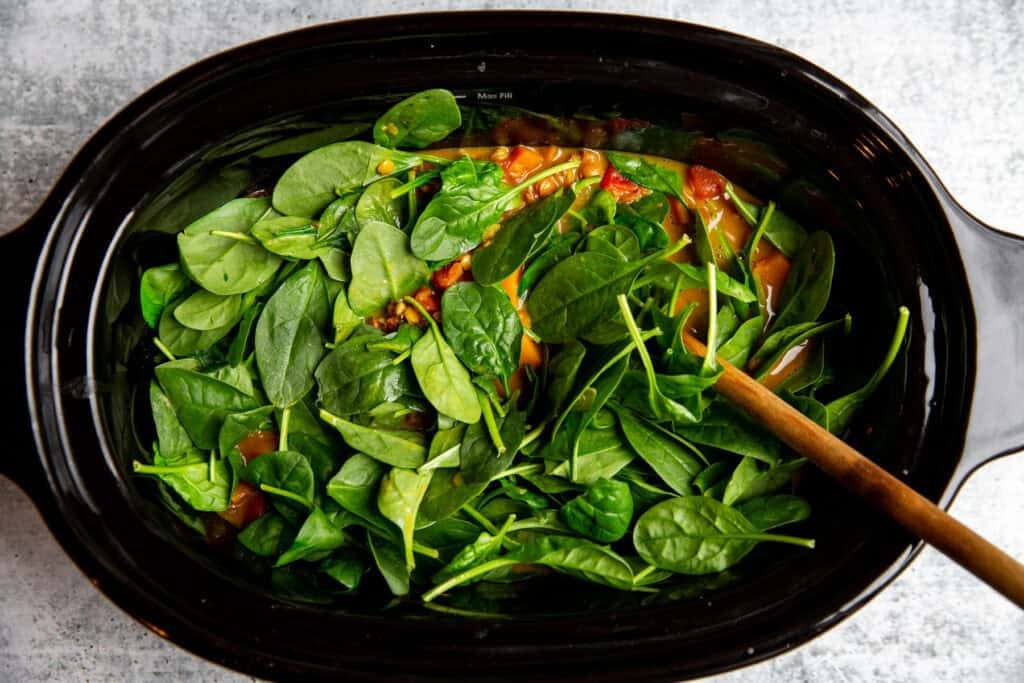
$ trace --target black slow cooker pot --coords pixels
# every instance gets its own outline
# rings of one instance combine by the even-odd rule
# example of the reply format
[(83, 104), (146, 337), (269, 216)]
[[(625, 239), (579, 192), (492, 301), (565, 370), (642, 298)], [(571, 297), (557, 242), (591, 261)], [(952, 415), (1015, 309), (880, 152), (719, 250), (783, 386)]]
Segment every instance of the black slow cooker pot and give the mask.
[(66, 551), (100, 590), (155, 632), (215, 662), (264, 677), (453, 678), (540, 680), (680, 679), (749, 664), (804, 642), (848, 616), (891, 582), (912, 560), (921, 544), (818, 475), (805, 484), (816, 510), (807, 532), (819, 540), (815, 552), (770, 551), (756, 559), (737, 581), (713, 591), (696, 584), (652, 601), (628, 594), (611, 598), (567, 591), (527, 593), (508, 605), (508, 619), (448, 615), (367, 599), (326, 606), (302, 604), (234, 574), (224, 560), (178, 530), (143, 482), (130, 476), (131, 329), (124, 327), (140, 244), (153, 224), (173, 224), (194, 183), (261, 135), (268, 139), (331, 111), (380, 111), (398, 96), (429, 87), (449, 87), (467, 102), (542, 110), (674, 117), (680, 128), (702, 126), (710, 145), (686, 148), (693, 160), (716, 164), (762, 196), (772, 197), (810, 226), (828, 228), (839, 246), (836, 299), (854, 312), (859, 343), (845, 354), (854, 376), (862, 376), (880, 356), (898, 303), (910, 307), (913, 323), (907, 353), (853, 430), (852, 443), (931, 499), (947, 507), (964, 479), (981, 464), (1024, 443), (1022, 298), (1024, 287), (1024, 241), (982, 226), (955, 202), (901, 132), (861, 96), (820, 69), (780, 49), (739, 36), (681, 23), (612, 15), (489, 12), (398, 16), (320, 26), (259, 41), (202, 61), (150, 89), (108, 122), (78, 153), (36, 215), (0, 243), (0, 275), (14, 314), (0, 356), (17, 408), (8, 412), (10, 443), (0, 469), (25, 489)]

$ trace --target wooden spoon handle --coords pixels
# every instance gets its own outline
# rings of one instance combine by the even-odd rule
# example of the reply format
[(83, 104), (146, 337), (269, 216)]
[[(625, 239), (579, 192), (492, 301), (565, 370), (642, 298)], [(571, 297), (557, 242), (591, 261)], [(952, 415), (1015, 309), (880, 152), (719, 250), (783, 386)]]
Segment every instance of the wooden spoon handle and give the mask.
[[(1001, 593), (1020, 607), (1024, 607), (1024, 566), (847, 444), (792, 407), (766, 387), (719, 357), (724, 372), (713, 388), (744, 410), (796, 451), (807, 458), (836, 480)], [(706, 355), (706, 346), (690, 334), (684, 334), (684, 343), (694, 354)]]

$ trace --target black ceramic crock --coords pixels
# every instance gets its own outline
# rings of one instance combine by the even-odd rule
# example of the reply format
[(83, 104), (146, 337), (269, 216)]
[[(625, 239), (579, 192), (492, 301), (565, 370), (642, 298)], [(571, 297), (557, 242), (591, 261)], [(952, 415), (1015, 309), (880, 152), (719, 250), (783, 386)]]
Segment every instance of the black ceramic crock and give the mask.
[[(191, 651), (240, 671), (271, 678), (316, 677), (560, 680), (680, 679), (749, 664), (800, 644), (848, 616), (891, 582), (911, 561), (921, 544), (824, 480), (814, 480), (818, 550), (769, 555), (744, 580), (711, 592), (690, 591), (649, 604), (627, 595), (611, 605), (589, 607), (571, 595), (520, 600), (512, 620), (452, 616), (358, 602), (319, 608), (276, 597), (231, 573), (202, 547), (178, 535), (125, 467), (133, 453), (120, 427), (129, 400), (111, 331), (132, 275), (117, 267), (138, 211), (189, 169), (197, 169), (213, 145), (268, 121), (280, 121), (334, 102), (362, 101), (373, 112), (398, 95), (429, 87), (448, 87), (468, 101), (501, 102), (543, 110), (618, 107), (624, 111), (692, 112), (766, 135), (819, 177), (802, 185), (818, 202), (783, 208), (834, 232), (841, 249), (837, 296), (854, 307), (865, 352), (851, 361), (860, 371), (877, 361), (898, 303), (910, 307), (913, 323), (908, 351), (852, 437), (855, 444), (928, 497), (946, 507), (973, 469), (1024, 444), (1024, 409), (1015, 391), (1024, 384), (1024, 340), (1019, 293), (1024, 290), (1024, 241), (983, 226), (958, 205), (900, 131), (865, 99), (817, 67), (780, 49), (735, 35), (681, 23), (611, 15), (497, 12), (398, 16), (314, 27), (249, 44), (195, 64), (143, 94), (107, 123), (75, 157), (41, 208), (22, 228), (0, 240), (0, 282), (17, 317), (0, 340), (2, 368), (20, 410), (8, 411), (8, 445), (0, 469), (26, 490), (65, 550), (99, 589), (152, 630)], [(777, 189), (752, 177), (747, 181), (770, 196)]]

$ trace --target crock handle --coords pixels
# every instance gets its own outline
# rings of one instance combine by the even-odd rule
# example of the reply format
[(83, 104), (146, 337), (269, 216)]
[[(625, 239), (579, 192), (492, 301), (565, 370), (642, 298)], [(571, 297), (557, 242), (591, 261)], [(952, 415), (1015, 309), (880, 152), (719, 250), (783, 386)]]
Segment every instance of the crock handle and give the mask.
[(30, 419), (26, 365), (26, 341), (29, 301), (35, 271), (41, 255), (41, 249), (52, 216), (45, 206), (22, 226), (0, 236), (0, 285), (13, 316), (8, 322), (7, 333), (0, 336), (0, 374), (11, 391), (7, 394), (11, 399), (5, 418), (7, 428), (5, 453), (0, 457), (0, 473), (12, 479), (33, 498), (44, 482), (44, 476), (37, 452)]
[(961, 253), (975, 310), (977, 347), (975, 384), (963, 457), (954, 478), (957, 486), (977, 468), (998, 457), (1024, 449), (1024, 238), (994, 229), (981, 222), (961, 207), (954, 204), (951, 216)]

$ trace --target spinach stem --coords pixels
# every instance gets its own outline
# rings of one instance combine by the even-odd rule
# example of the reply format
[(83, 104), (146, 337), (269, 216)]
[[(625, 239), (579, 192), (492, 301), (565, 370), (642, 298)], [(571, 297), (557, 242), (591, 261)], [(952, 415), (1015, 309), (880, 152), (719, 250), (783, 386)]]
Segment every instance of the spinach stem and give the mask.
[(479, 402), (486, 427), (492, 442), (500, 455), (505, 453), (507, 449), (501, 436), (500, 431), (495, 419), (490, 399), (482, 390), (477, 389), (478, 402)]
[(520, 449), (524, 448), (538, 439), (542, 434), (547, 425), (546, 421), (542, 422), (532, 429), (525, 435), (520, 444)]
[(497, 529), (491, 521), (484, 516), (471, 505), (468, 503), (462, 506), (462, 510), (472, 518), (489, 533), (493, 535), (497, 535)]
[(152, 340), (154, 344), (157, 348), (169, 361), (173, 361), (177, 360), (173, 353), (169, 349), (159, 338), (160, 337), (156, 337)]
[(707, 281), (709, 308), (708, 313), (707, 338), (707, 350), (704, 357), (701, 369), (701, 373), (706, 376), (714, 373), (717, 367), (716, 357), (717, 353), (717, 285), (716, 280), (717, 268), (714, 262), (707, 262)]
[(662, 412), (658, 397), (659, 390), (656, 373), (652, 361), (644, 343), (642, 335), (630, 310), (626, 295), (620, 293), (616, 299), (626, 325), (627, 329), (644, 367), (648, 382), (648, 401), (654, 415), (660, 415)]
[(656, 569), (653, 565), (649, 565), (638, 572), (634, 573), (633, 581), (634, 585), (645, 578)]
[(197, 463), (178, 465), (166, 465), (162, 466), (145, 464), (136, 460), (132, 464), (133, 468), (133, 472), (141, 474), (169, 474), (181, 472)]
[(440, 559), (440, 554), (438, 550), (414, 541), (412, 545), (413, 552), (435, 559)]
[(288, 438), (291, 412), (291, 408), (290, 406), (283, 409), (282, 412), (280, 424), (279, 445), (279, 450), (284, 451), (288, 450)]
[(524, 325), (523, 330), (524, 334), (532, 340), (539, 343), (543, 340), (530, 328)]
[(522, 474), (538, 474), (542, 472), (543, 467), (538, 464), (525, 464), (507, 469), (492, 477), (490, 481), (496, 481), (504, 478), (510, 476)]
[(511, 197), (524, 190), (535, 183), (546, 178), (564, 171), (574, 169), (580, 166), (581, 160), (571, 160), (545, 169), (524, 180), (504, 193), (503, 197)]
[[(774, 542), (798, 546), (813, 549), (815, 548), (815, 540), (811, 539), (784, 535), (760, 533), (752, 534), (732, 534), (724, 535), (718, 538), (729, 538), (768, 542)], [(715, 537), (706, 537), (710, 539)]]
[[(582, 190), (601, 181), (600, 176), (589, 176), (580, 179), (573, 183), (572, 187), (574, 194), (579, 194), (581, 190)], [(569, 212), (571, 213), (582, 219), (579, 215), (574, 212)]]
[(880, 366), (862, 390), (873, 391), (885, 376), (902, 347), (909, 319), (909, 309), (905, 306), (900, 306), (898, 310), (898, 318), (896, 327), (890, 345), (884, 358)]
[(257, 244), (257, 240), (247, 233), (230, 231), (213, 230), (208, 234), (215, 236), (234, 240), (251, 244)]
[[(429, 171), (417, 176), (415, 171), (410, 171), (410, 180), (394, 189), (390, 194), (391, 199), (397, 199), (430, 182), (439, 176), (439, 172), (435, 171)], [(414, 221), (410, 220), (410, 224)]]
[(397, 366), (404, 362), (411, 354), (411, 348), (407, 348), (393, 359), (390, 363), (394, 366)]
[(517, 560), (506, 558), (496, 558), (465, 571), (436, 586), (432, 589), (423, 595), (423, 601), (428, 602), (447, 591), (457, 586), (496, 569), (518, 563)]
[(289, 499), (301, 504), (308, 509), (313, 509), (313, 503), (292, 492), (287, 490), (265, 484), (260, 484), (259, 487), (262, 491), (285, 498)]
[(211, 451), (209, 456), (208, 467), (208, 478), (211, 483), (216, 483), (216, 471), (215, 467), (216, 463), (215, 452)]

